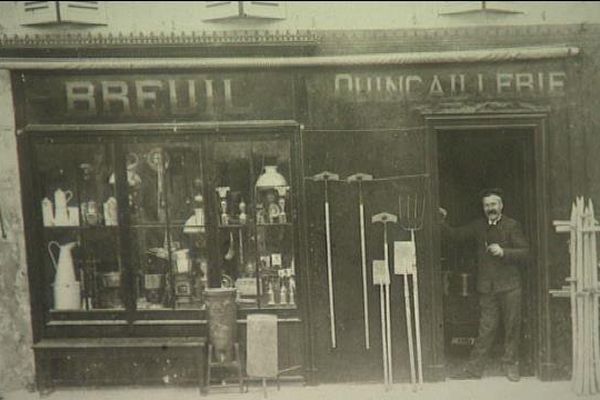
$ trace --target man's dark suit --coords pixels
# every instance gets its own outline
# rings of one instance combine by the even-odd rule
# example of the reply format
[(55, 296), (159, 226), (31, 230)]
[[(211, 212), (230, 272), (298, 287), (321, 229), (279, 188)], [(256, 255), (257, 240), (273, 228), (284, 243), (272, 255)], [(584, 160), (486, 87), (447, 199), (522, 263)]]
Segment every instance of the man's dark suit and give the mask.
[[(496, 332), (501, 316), (503, 317), (505, 332), (505, 352), (502, 360), (508, 364), (514, 364), (518, 362), (518, 351), (520, 340), (521, 310), (521, 285), (520, 268), (525, 265), (529, 252), (529, 246), (518, 222), (506, 216), (502, 216), (496, 224), (490, 224), (487, 219), (480, 218), (460, 228), (452, 228), (445, 224), (441, 225), (446, 237), (454, 241), (473, 241), (476, 246), (478, 267), (477, 276), (477, 289), (480, 294), (480, 308), (481, 312), (479, 328), (479, 335), (472, 353), (469, 369), (479, 372), (483, 369), (485, 360), (494, 341)], [(505, 254), (501, 257), (494, 256), (487, 251), (487, 246), (494, 243), (501, 246)]]

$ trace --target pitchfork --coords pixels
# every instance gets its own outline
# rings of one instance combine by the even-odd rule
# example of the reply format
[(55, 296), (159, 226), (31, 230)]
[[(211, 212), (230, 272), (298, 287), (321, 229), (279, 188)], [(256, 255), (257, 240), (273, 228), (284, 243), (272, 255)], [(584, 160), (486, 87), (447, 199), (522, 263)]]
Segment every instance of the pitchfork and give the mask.
[(423, 383), (422, 362), (421, 342), (420, 333), (420, 319), (417, 268), (416, 267), (416, 255), (415, 232), (422, 229), (426, 197), (419, 199), (418, 193), (415, 193), (412, 197), (409, 193), (404, 200), (402, 195), (399, 196), (399, 223), (402, 229), (410, 232), (410, 251), (405, 255), (410, 258), (408, 264), (411, 266), (404, 271), (400, 271), (404, 279), (404, 288), (407, 331), (410, 361), (411, 383), (415, 385), (415, 369), (413, 343), (412, 320), (408, 279), (408, 274), (412, 274), (413, 288), (413, 295), (415, 326), (415, 333), (417, 349), (418, 383), (420, 387)]

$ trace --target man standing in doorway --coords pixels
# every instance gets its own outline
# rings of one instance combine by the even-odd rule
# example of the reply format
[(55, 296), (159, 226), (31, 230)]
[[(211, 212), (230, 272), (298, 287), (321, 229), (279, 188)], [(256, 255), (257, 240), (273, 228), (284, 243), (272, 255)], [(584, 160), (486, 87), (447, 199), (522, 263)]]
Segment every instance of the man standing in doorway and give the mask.
[(451, 377), (455, 379), (478, 379), (482, 376), (486, 360), (492, 347), (501, 317), (504, 324), (504, 355), (502, 359), (507, 378), (511, 381), (519, 381), (520, 377), (518, 362), (521, 330), (521, 286), (520, 267), (525, 264), (530, 249), (519, 223), (513, 219), (503, 215), (503, 192), (499, 189), (488, 189), (481, 192), (484, 217), (473, 221), (465, 226), (453, 228), (446, 224), (447, 210), (440, 208), (442, 230), (445, 237), (453, 241), (473, 241), (476, 246), (478, 268), (477, 273), (477, 291), (479, 292), (480, 316), (478, 336), (466, 367)]

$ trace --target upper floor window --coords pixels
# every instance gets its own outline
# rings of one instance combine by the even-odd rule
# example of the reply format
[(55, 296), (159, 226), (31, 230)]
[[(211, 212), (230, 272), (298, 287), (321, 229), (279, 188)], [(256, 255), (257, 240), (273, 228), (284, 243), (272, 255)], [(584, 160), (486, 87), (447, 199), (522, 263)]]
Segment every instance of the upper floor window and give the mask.
[(21, 25), (73, 24), (102, 25), (106, 24), (106, 15), (105, 2), (97, 1), (17, 1), (18, 13)]
[(284, 2), (274, 1), (207, 1), (205, 6), (207, 13), (205, 20), (217, 20), (245, 18), (266, 19), (285, 19), (285, 11)]
[(494, 15), (523, 14), (517, 2), (499, 1), (455, 1), (449, 2), (440, 10), (439, 15), (448, 16), (485, 15)]

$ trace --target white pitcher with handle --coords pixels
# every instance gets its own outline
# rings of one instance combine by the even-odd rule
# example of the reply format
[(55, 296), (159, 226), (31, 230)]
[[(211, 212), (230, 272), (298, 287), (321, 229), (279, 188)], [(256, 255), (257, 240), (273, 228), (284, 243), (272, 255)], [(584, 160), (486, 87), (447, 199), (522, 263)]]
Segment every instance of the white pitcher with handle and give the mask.
[[(54, 309), (59, 310), (80, 309), (81, 303), (80, 284), (76, 279), (73, 259), (72, 254), (72, 249), (76, 246), (77, 242), (71, 242), (61, 245), (55, 241), (48, 242), (48, 250), (54, 267), (56, 271), (53, 287), (54, 291)], [(57, 246), (59, 249), (58, 262), (52, 248)]]
[(61, 189), (57, 189), (54, 193), (54, 201), (55, 209), (54, 218), (54, 222), (56, 226), (66, 226), (70, 225), (68, 214), (68, 203), (74, 195), (70, 190), (64, 191)]

